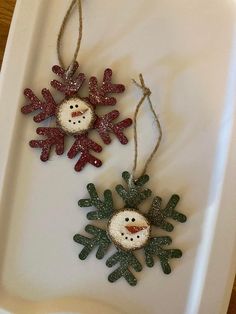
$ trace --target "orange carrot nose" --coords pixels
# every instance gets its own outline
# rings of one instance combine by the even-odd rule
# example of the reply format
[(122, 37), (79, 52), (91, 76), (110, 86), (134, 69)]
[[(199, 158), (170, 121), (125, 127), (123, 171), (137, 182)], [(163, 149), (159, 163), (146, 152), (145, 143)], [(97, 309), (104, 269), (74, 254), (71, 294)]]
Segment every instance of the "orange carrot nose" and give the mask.
[(71, 117), (75, 117), (83, 115), (84, 113), (88, 111), (88, 109), (86, 109), (83, 111), (78, 110), (71, 113)]
[(71, 117), (75, 117), (80, 116), (84, 113), (80, 111), (75, 111), (71, 113)]
[(147, 228), (147, 226), (125, 226), (125, 227), (129, 232), (133, 234), (138, 232)]

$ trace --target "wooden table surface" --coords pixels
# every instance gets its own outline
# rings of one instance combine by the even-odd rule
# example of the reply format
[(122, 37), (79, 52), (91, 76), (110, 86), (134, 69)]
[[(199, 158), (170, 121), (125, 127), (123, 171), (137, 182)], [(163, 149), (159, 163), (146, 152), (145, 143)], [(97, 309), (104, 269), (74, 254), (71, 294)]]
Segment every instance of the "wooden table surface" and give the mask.
[[(0, 0), (0, 68), (2, 63), (5, 46), (12, 17), (13, 12), (16, 0)], [(236, 279), (235, 279), (230, 302), (227, 314), (236, 314)], [(201, 313), (204, 314), (206, 313)]]

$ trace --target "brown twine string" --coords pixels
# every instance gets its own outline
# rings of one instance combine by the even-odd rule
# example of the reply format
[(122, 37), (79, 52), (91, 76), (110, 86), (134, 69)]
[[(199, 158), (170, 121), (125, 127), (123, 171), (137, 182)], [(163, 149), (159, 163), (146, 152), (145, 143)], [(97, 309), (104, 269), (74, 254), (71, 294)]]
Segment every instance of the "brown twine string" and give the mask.
[(141, 84), (137, 83), (134, 79), (133, 81), (138, 88), (142, 89), (143, 95), (136, 107), (136, 109), (134, 115), (134, 146), (135, 150), (134, 159), (134, 163), (132, 171), (133, 175), (133, 177), (137, 167), (138, 153), (138, 148), (137, 127), (137, 116), (141, 107), (145, 100), (147, 98), (149, 105), (149, 107), (154, 117), (156, 124), (157, 127), (159, 131), (159, 135), (155, 146), (153, 150), (150, 155), (146, 161), (142, 173), (141, 171), (141, 175), (144, 175), (146, 173), (147, 169), (150, 164), (160, 145), (160, 144), (162, 137), (162, 131), (159, 119), (153, 107), (150, 97), (151, 93), (150, 88), (146, 87), (142, 74), (139, 75), (140, 82)]
[[(138, 153), (137, 125), (137, 116), (141, 107), (147, 97), (149, 107), (155, 119), (156, 124), (159, 131), (159, 135), (155, 147), (146, 161), (141, 175), (145, 174), (149, 165), (150, 164), (160, 145), (162, 137), (162, 131), (160, 123), (157, 115), (154, 109), (150, 98), (151, 92), (149, 88), (145, 86), (144, 80), (142, 74), (140, 74), (139, 77), (141, 85), (134, 80), (133, 81), (137, 87), (143, 90), (143, 95), (136, 107), (134, 115), (134, 144), (135, 148), (134, 163), (132, 171), (133, 177), (137, 167)], [(60, 66), (65, 69), (65, 65), (61, 53), (61, 48), (62, 44), (61, 43), (62, 37), (64, 33), (66, 25), (69, 19), (70, 15), (73, 10), (75, 5), (77, 6), (79, 13), (79, 35), (77, 41), (76, 48), (74, 53), (73, 58), (68, 68), (67, 73), (69, 73), (73, 66), (77, 58), (80, 49), (82, 37), (83, 29), (82, 7), (81, 0), (72, 0), (72, 1), (65, 15), (61, 26), (59, 32), (57, 40), (57, 54)]]
[(76, 61), (80, 48), (82, 38), (83, 28), (82, 9), (82, 7), (81, 0), (73, 0), (70, 5), (65, 15), (61, 26), (59, 32), (57, 39), (57, 54), (60, 66), (65, 69), (65, 64), (62, 57), (61, 51), (62, 43), (61, 44), (62, 37), (64, 33), (66, 25), (73, 10), (75, 5), (78, 9), (79, 13), (79, 34), (76, 45), (75, 51), (71, 62), (69, 66), (68, 71), (73, 67), (75, 61)]

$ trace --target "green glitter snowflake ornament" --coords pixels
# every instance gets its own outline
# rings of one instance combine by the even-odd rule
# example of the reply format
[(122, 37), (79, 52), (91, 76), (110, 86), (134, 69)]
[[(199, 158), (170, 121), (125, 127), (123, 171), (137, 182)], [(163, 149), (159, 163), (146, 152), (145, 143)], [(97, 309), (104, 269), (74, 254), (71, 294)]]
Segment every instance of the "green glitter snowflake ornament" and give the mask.
[(144, 250), (146, 265), (153, 268), (156, 259), (159, 259), (164, 274), (168, 274), (172, 271), (169, 262), (173, 258), (181, 258), (182, 252), (178, 249), (171, 249), (165, 248), (173, 242), (169, 236), (153, 236), (153, 233), (158, 231), (158, 228), (170, 232), (173, 230), (174, 226), (169, 220), (175, 220), (182, 223), (186, 221), (186, 216), (175, 210), (179, 199), (179, 195), (172, 195), (167, 205), (163, 207), (161, 198), (157, 196), (153, 198), (153, 200), (149, 210), (144, 213), (139, 209), (139, 205), (145, 200), (150, 197), (152, 193), (150, 189), (145, 189), (144, 185), (149, 181), (149, 175), (143, 175), (135, 181), (128, 172), (123, 172), (122, 176), (128, 186), (116, 185), (116, 191), (124, 202), (124, 209), (115, 209), (113, 202), (112, 192), (109, 190), (104, 191), (104, 198), (102, 201), (99, 197), (94, 184), (89, 183), (87, 188), (90, 198), (86, 199), (81, 199), (78, 203), (80, 207), (93, 207), (96, 209), (87, 214), (88, 220), (104, 220), (105, 224), (105, 229), (89, 224), (85, 227), (85, 231), (91, 235), (90, 238), (80, 234), (74, 235), (74, 241), (78, 243), (84, 247), (79, 255), (80, 260), (85, 260), (93, 250), (97, 250), (96, 255), (97, 259), (102, 259), (107, 252), (112, 243), (118, 251), (107, 259), (106, 264), (109, 267), (118, 266), (108, 277), (109, 282), (114, 282), (123, 277), (132, 287), (138, 283), (133, 271), (138, 272), (142, 271), (142, 266), (138, 259), (135, 255), (135, 251), (142, 249)]
[[(143, 266), (135, 255), (135, 251), (142, 249), (145, 255), (145, 262), (148, 267), (153, 267), (156, 260), (159, 259), (162, 270), (166, 274), (171, 273), (170, 260), (173, 258), (181, 258), (182, 252), (178, 249), (171, 249), (165, 248), (171, 244), (172, 240), (169, 236), (157, 236), (155, 235), (159, 228), (168, 232), (172, 231), (174, 227), (171, 221), (175, 220), (182, 223), (186, 221), (186, 216), (175, 209), (179, 200), (179, 195), (172, 195), (166, 206), (162, 206), (162, 199), (157, 196), (154, 197), (150, 206), (149, 210), (142, 211), (139, 207), (143, 202), (151, 196), (152, 190), (145, 188), (145, 184), (149, 181), (149, 176), (145, 174), (150, 163), (157, 151), (162, 137), (162, 132), (160, 122), (150, 99), (151, 91), (145, 85), (142, 75), (140, 73), (140, 84), (134, 81), (137, 86), (143, 90), (143, 96), (137, 105), (134, 116), (134, 142), (135, 146), (134, 155), (134, 164), (131, 175), (128, 171), (121, 173), (126, 185), (116, 185), (116, 191), (123, 201), (124, 205), (123, 209), (116, 209), (113, 202), (112, 192), (105, 189), (103, 201), (99, 197), (95, 185), (91, 183), (87, 184), (87, 188), (90, 198), (86, 199), (81, 199), (78, 203), (80, 207), (93, 207), (96, 209), (87, 214), (88, 220), (100, 220), (104, 221), (104, 229), (93, 225), (87, 225), (84, 230), (92, 236), (88, 237), (78, 234), (74, 235), (74, 241), (84, 246), (79, 255), (80, 260), (85, 260), (93, 250), (97, 249), (96, 258), (103, 259), (112, 243), (118, 251), (107, 259), (106, 264), (109, 267), (118, 266), (108, 277), (109, 282), (114, 282), (123, 277), (132, 287), (138, 283), (133, 271), (140, 272)], [(134, 175), (137, 165), (138, 156), (137, 127), (136, 129), (138, 111), (146, 98), (148, 101), (150, 110), (154, 117), (159, 134), (156, 144), (146, 161), (143, 168), (142, 175), (135, 180)]]

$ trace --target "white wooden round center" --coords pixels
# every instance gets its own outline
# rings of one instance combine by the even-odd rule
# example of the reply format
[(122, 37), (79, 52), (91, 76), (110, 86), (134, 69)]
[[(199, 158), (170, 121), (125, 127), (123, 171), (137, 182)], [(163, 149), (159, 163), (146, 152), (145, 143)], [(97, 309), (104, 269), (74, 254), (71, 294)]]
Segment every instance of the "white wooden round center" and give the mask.
[(92, 107), (84, 101), (78, 98), (71, 98), (65, 100), (59, 105), (57, 113), (57, 122), (62, 129), (66, 132), (72, 134), (78, 134), (86, 132), (90, 128), (91, 128), (94, 121), (95, 117), (94, 111)]
[(132, 250), (138, 249), (144, 246), (148, 240), (150, 235), (150, 224), (144, 216), (138, 212), (132, 209), (124, 209), (113, 215), (110, 220), (108, 224), (108, 233), (115, 245), (127, 251)]

